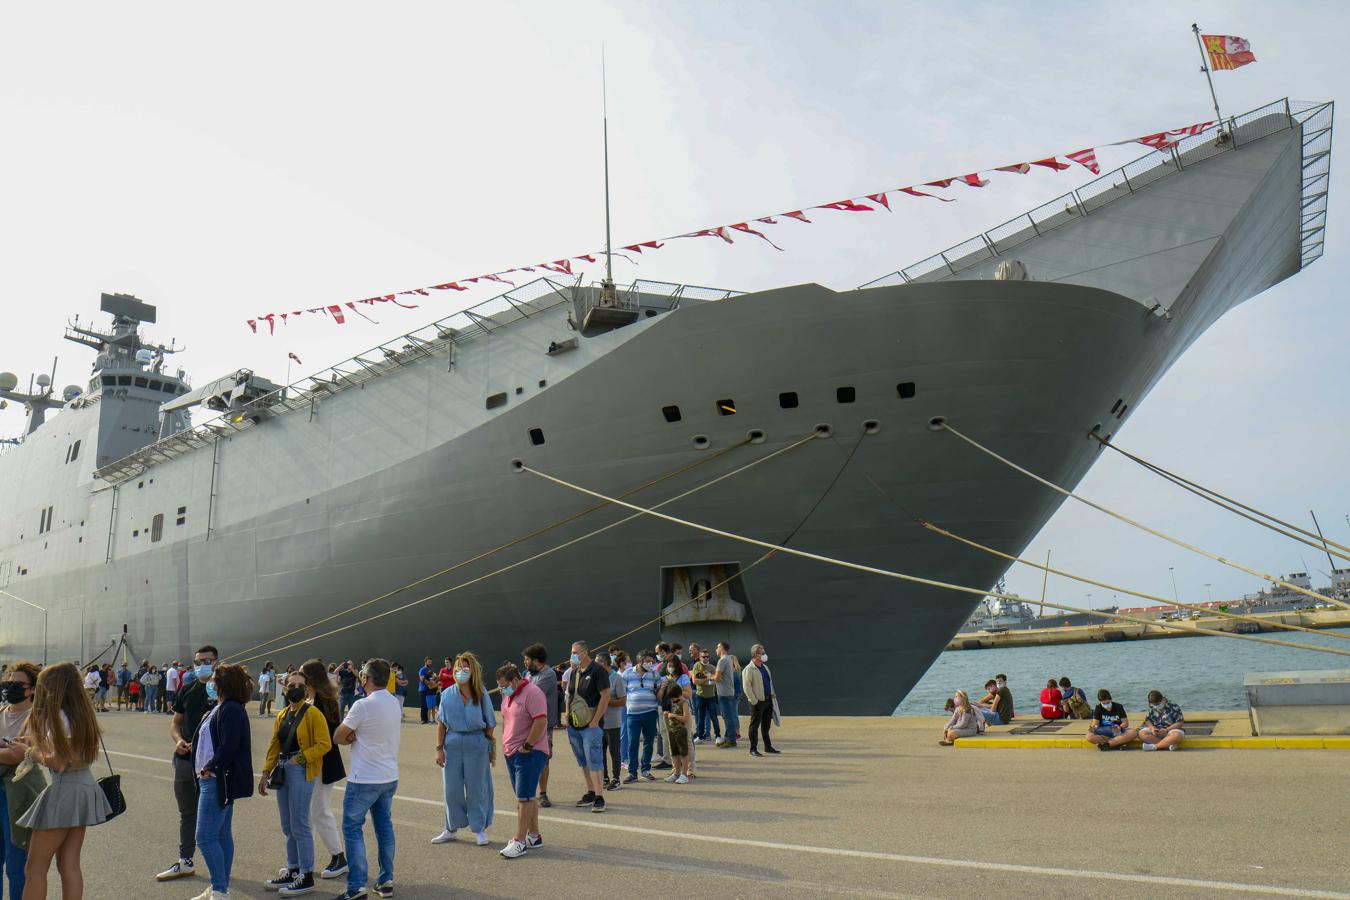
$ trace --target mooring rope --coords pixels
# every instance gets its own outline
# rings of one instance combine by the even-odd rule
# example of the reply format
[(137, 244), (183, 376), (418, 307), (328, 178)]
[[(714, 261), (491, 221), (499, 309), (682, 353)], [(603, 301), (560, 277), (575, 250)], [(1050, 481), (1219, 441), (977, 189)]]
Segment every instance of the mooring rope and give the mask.
[[(352, 613), (485, 559), (582, 518), (609, 505), (605, 503), (596, 503), (587, 508), (518, 537), (443, 569), (290, 631), (225, 657), (222, 661), (230, 661)], [(750, 444), (750, 439), (746, 438), (723, 449), (631, 488), (620, 496), (627, 497), (716, 460), (735, 450)]]
[[(1094, 432), (1090, 432), (1089, 437), (1178, 486), (1202, 498), (1261, 526), (1313, 548), (1350, 561), (1350, 555), (1329, 549), (1334, 547), (1341, 551), (1350, 551), (1349, 547), (1314, 533), (1196, 483), (1125, 450)], [(1260, 520), (1257, 516), (1278, 524), (1282, 528)], [(1290, 533), (1283, 529), (1288, 529), (1299, 534)]]
[(1041, 570), (1047, 574), (1056, 574), (1086, 584), (1148, 600), (1209, 614), (1287, 630), (1298, 631), (1350, 640), (1350, 634), (1341, 634), (1273, 620), (1261, 619), (1251, 616), (1168, 599), (1108, 583), (1102, 582), (1000, 551), (957, 534), (923, 519), (917, 519), (918, 524), (930, 531), (986, 553), (1014, 562), (1023, 564)]
[[(545, 550), (469, 580), (418, 599), (321, 633), (312, 635), (286, 645), (269, 649), (266, 653), (243, 657), (236, 655), (234, 662), (245, 662), (272, 655), (359, 627), (482, 582), (582, 542), (638, 518), (636, 513)], [(813, 432), (807, 436), (661, 502), (657, 506), (666, 506), (750, 469), (821, 437), (819, 433)], [(606, 500), (606, 504), (627, 505), (626, 501)]]
[(948, 432), (999, 462), (1062, 495), (1076, 500), (1116, 519), (1176, 545), (1223, 564), (1323, 602), (1350, 609), (1350, 604), (1288, 582), (1231, 560), (1148, 526), (1138, 521), (1085, 498), (1030, 471), (1004, 457), (953, 427), (945, 420), (941, 420), (934, 425)]
[[(520, 470), (568, 489), (619, 505), (636, 512), (719, 537), (818, 562), (898, 580), (981, 596), (990, 596), (1011, 600), (1023, 599), (995, 591), (984, 590), (862, 564), (775, 544), (673, 516), (608, 496), (522, 464)], [(1237, 639), (1350, 657), (1350, 651), (1241, 634), (1153, 621), (1121, 614), (1081, 608), (1060, 602), (1045, 601), (1045, 605), (1057, 609), (1107, 619), (1114, 619), (1192, 634), (1202, 634)]]

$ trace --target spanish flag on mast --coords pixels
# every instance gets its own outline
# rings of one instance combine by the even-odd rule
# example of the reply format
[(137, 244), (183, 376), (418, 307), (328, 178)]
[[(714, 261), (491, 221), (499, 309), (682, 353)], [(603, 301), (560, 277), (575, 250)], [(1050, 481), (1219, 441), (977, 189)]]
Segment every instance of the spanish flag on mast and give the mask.
[(1232, 70), (1256, 61), (1249, 42), (1241, 37), (1222, 35), (1201, 35), (1201, 39), (1208, 56), (1211, 70), (1215, 71)]

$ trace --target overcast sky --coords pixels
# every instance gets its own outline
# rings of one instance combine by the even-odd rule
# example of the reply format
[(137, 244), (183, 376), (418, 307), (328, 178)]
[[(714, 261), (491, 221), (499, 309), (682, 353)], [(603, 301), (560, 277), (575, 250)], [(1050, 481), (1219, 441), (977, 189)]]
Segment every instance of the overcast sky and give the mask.
[[(243, 365), (280, 380), (290, 351), (316, 370), (491, 294), (436, 295), (414, 311), (377, 309), (378, 325), (304, 317), (272, 338), (250, 335), (243, 321), (260, 313), (341, 302), (592, 250), (603, 244), (599, 114), (601, 43), (607, 49), (615, 242), (629, 243), (1126, 138), (1213, 117), (1190, 26), (1249, 38), (1259, 63), (1215, 76), (1225, 115), (1280, 99), (1337, 100), (1350, 78), (1350, 63), (1318, 37), (1345, 33), (1350, 15), (1341, 3), (1301, 3), (1296, 17), (1273, 3), (987, 4), (831, 3), (235, 4), (223, 8), (180, 3), (11, 5), (0, 38), (0, 121), (4, 122), (0, 366), (26, 379), (61, 355), (58, 384), (84, 381), (92, 354), (59, 339), (67, 317), (96, 318), (99, 291), (131, 292), (160, 307), (152, 337), (188, 345), (176, 361), (199, 383)], [(1350, 544), (1346, 405), (1349, 278), (1338, 185), (1334, 185), (1325, 258), (1227, 316), (1178, 362), (1117, 437), (1130, 449), (1303, 524), (1314, 508), (1331, 537)], [(1079, 170), (1000, 177), (986, 190), (954, 189), (959, 203), (897, 202), (893, 214), (821, 214), (814, 225), (787, 222), (772, 231), (784, 254), (748, 236), (731, 248), (713, 240), (684, 241), (615, 274), (753, 290), (813, 280), (843, 290), (918, 260), (1068, 190), (1091, 177)], [(1238, 596), (1260, 582), (1068, 504), (1027, 551), (1064, 567), (1169, 596), (1171, 565), (1184, 600)], [(1082, 493), (1266, 571), (1328, 570), (1326, 557), (1219, 512), (1105, 454), (1081, 486)], [(1039, 596), (1040, 573), (1014, 569), (1009, 588)], [(1052, 577), (1050, 595), (1081, 604), (1088, 590)], [(22, 430), (22, 410), (0, 411), (0, 436)], [(1105, 150), (1103, 164), (1121, 165), (1134, 151)], [(1112, 602), (1097, 588), (1088, 605)]]

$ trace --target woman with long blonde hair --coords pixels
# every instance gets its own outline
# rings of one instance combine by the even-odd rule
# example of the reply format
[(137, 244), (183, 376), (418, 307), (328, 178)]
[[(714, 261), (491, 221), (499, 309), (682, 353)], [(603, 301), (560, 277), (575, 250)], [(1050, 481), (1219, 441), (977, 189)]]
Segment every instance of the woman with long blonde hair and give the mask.
[(61, 882), (63, 900), (78, 900), (84, 895), (80, 858), (86, 827), (104, 822), (113, 810), (89, 768), (97, 757), (101, 734), (95, 712), (78, 669), (68, 661), (45, 667), (38, 676), (31, 710), (22, 736), (13, 743), (23, 747), (28, 760), (41, 763), (48, 768), (49, 783), (17, 824), (32, 830), (25, 873), (23, 900), (45, 900), (50, 863), (55, 858)]
[(491, 766), (495, 759), (495, 716), (489, 695), (483, 684), (482, 668), (475, 655), (467, 651), (458, 655), (453, 662), (454, 686), (442, 692), (437, 720), (437, 737), (436, 764), (442, 768), (445, 796), (445, 829), (431, 843), (440, 844), (455, 840), (456, 830), (467, 826), (474, 832), (479, 847), (489, 843), (486, 831), (492, 822), (494, 797)]
[(955, 691), (953, 711), (951, 717), (944, 727), (943, 736), (939, 743), (944, 746), (952, 746), (957, 738), (971, 737), (983, 730), (985, 722), (983, 717), (973, 706), (966, 691), (959, 689)]

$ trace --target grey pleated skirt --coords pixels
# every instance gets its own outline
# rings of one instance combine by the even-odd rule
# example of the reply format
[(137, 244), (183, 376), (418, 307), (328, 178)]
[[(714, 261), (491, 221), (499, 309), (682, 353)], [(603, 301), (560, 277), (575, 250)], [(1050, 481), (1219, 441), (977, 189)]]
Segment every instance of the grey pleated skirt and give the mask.
[(47, 771), (49, 783), (16, 824), (34, 830), (96, 825), (103, 823), (111, 812), (111, 807), (90, 769), (86, 767), (62, 772)]

